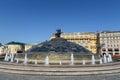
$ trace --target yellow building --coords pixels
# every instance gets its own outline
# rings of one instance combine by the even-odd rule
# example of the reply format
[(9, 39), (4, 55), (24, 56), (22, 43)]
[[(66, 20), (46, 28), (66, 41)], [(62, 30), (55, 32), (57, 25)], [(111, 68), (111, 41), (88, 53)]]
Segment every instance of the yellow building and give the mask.
[[(97, 39), (97, 35), (92, 32), (88, 32), (90, 33), (63, 33), (62, 32), (61, 37), (71, 42), (77, 43), (78, 44), (82, 46), (90, 51), (94, 54), (98, 53), (97, 52), (97, 45), (96, 47)], [(55, 34), (53, 34), (50, 39), (51, 39), (55, 38)]]

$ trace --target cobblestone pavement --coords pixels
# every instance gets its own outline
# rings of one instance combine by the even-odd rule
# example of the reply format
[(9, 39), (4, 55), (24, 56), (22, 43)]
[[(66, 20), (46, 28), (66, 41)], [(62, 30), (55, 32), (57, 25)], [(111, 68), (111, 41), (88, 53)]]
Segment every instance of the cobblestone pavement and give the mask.
[(84, 76), (38, 76), (24, 75), (12, 74), (4, 73), (0, 73), (0, 80), (120, 80), (120, 74), (108, 75), (98, 75)]

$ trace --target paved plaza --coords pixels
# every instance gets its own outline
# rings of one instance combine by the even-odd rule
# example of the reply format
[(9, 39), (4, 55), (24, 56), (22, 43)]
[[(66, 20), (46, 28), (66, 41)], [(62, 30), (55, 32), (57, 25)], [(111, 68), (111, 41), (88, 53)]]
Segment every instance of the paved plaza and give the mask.
[(104, 75), (98, 75), (84, 76), (39, 76), (25, 75), (12, 74), (4, 73), (0, 73), (0, 80), (120, 80), (120, 74), (116, 74)]

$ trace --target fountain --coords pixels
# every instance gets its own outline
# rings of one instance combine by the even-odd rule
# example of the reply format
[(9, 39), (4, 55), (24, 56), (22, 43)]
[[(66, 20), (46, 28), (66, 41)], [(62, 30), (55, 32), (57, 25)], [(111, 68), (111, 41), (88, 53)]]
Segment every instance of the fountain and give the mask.
[(19, 59), (17, 59), (16, 63), (19, 63)]
[(8, 55), (7, 51), (4, 59), (6, 62), (8, 59)]
[(74, 56), (72, 52), (71, 57), (71, 65), (74, 65)]
[(110, 62), (110, 59), (108, 55), (107, 58), (107, 62)]
[(101, 63), (99, 64), (103, 64), (102, 59), (101, 57), (99, 62)]
[(14, 53), (11, 53), (11, 62), (14, 62)]
[[(55, 33), (55, 36), (57, 36), (49, 41), (45, 41), (34, 46), (30, 49), (24, 53), (22, 54), (17, 54), (15, 58), (15, 61), (18, 57), (20, 61), (20, 58), (22, 58), (21, 61), (24, 58), (24, 65), (25, 64), (27, 63), (27, 59), (29, 59), (29, 61), (31, 60), (33, 61), (37, 59), (37, 60), (41, 60), (43, 62), (39, 62), (42, 64), (49, 65), (51, 59), (51, 64), (53, 61), (53, 64), (56, 64), (57, 61), (57, 64), (62, 65), (66, 64), (73, 65), (78, 64), (81, 62), (78, 60), (82, 60), (79, 58), (82, 58), (82, 54), (84, 59), (83, 61), (83, 65), (84, 63), (85, 65), (85, 59), (87, 62), (87, 60), (91, 60), (91, 55), (92, 57), (92, 64), (96, 64), (95, 63), (94, 55), (93, 57), (91, 52), (92, 51), (90, 51), (87, 49), (83, 47), (78, 44), (71, 42), (70, 42), (65, 39), (61, 37), (60, 36), (62, 32), (60, 31), (62, 30), (57, 30), (57, 33)], [(30, 54), (26, 54), (25, 57), (22, 56), (26, 53), (28, 53)], [(35, 61), (34, 64), (37, 64), (37, 61)], [(28, 56), (26, 59), (26, 55), (28, 55)], [(45, 56), (47, 55), (49, 54), (49, 56)], [(81, 56), (76, 56), (79, 55)], [(76, 59), (76, 64), (75, 62)], [(60, 55), (61, 53), (61, 57)]]
[(8, 56), (6, 61), (9, 61), (10, 57), (11, 56)]
[(6, 54), (4, 59), (5, 61), (9, 61), (9, 56), (8, 55), (10, 51), (6, 48), (5, 51)]
[(24, 59), (24, 64), (28, 64), (27, 63), (28, 58), (27, 60), (27, 54), (26, 52)]
[(107, 63), (107, 59), (105, 54), (104, 57), (104, 63)]
[(91, 54), (91, 52), (85, 48), (75, 43), (67, 41), (67, 40), (61, 37), (60, 38), (61, 32), (61, 30), (57, 30), (57, 33), (55, 33), (56, 38), (54, 38), (49, 41), (45, 41), (35, 46), (29, 50), (27, 51), (30, 52), (47, 52), (48, 53), (52, 51), (53, 52), (73, 52), (74, 54), (74, 52), (82, 54), (81, 53), (87, 54)]
[(38, 64), (38, 62), (39, 61), (35, 60), (35, 64)]
[(46, 56), (45, 61), (45, 65), (49, 65), (49, 58), (50, 57)]
[(112, 56), (110, 54), (108, 55), (110, 62), (112, 62)]
[(62, 61), (60, 60), (59, 64), (60, 62), (60, 65), (62, 65)]
[(84, 65), (86, 64), (86, 63), (84, 59), (82, 61), (83, 66)]
[(95, 59), (93, 54), (92, 57), (92, 64), (95, 64)]

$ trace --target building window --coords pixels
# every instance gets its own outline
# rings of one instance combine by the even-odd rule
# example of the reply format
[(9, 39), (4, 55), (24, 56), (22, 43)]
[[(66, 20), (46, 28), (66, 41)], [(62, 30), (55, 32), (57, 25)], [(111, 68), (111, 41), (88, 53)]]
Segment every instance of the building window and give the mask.
[(118, 47), (119, 47), (118, 43), (117, 46)]
[(113, 46), (116, 47), (116, 45)]
[(106, 51), (106, 49), (102, 49), (102, 51)]
[(108, 48), (108, 51), (112, 51), (112, 48)]
[(117, 48), (115, 48), (114, 51), (119, 51), (119, 49)]

